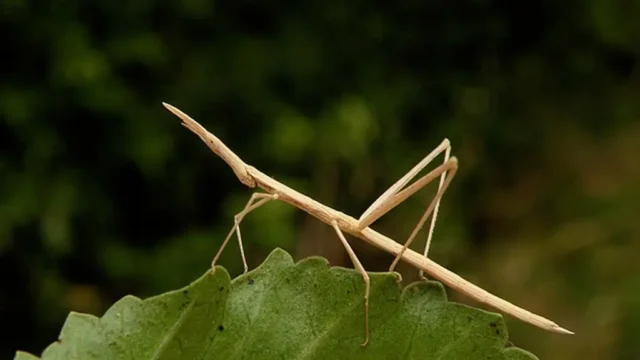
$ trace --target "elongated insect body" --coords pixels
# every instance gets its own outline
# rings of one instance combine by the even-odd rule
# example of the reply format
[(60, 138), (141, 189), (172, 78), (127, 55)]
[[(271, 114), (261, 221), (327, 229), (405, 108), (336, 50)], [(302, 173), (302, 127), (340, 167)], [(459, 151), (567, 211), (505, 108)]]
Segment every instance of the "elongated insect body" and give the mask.
[[(390, 267), (392, 272), (400, 259), (419, 269), (421, 274), (425, 272), (457, 291), (502, 312), (538, 327), (549, 331), (566, 334), (574, 333), (543, 317), (530, 312), (492, 294), (427, 258), (429, 247), (433, 233), (440, 200), (455, 174), (458, 167), (457, 157), (450, 157), (450, 143), (446, 139), (433, 151), (385, 192), (357, 219), (329, 207), (281, 183), (244, 162), (219, 139), (182, 111), (171, 105), (163, 103), (164, 106), (183, 121), (183, 125), (200, 137), (210, 149), (227, 163), (241, 182), (251, 188), (259, 187), (267, 193), (254, 193), (243, 210), (234, 217), (234, 225), (212, 262), (212, 269), (215, 270), (215, 264), (233, 234), (237, 235), (245, 272), (248, 270), (242, 246), (240, 223), (247, 214), (271, 200), (279, 200), (290, 204), (306, 212), (321, 221), (333, 227), (355, 266), (362, 276), (366, 286), (364, 298), (365, 314), (365, 340), (362, 345), (367, 345), (369, 330), (368, 304), (369, 292), (369, 277), (342, 233), (348, 233), (396, 256)], [(406, 242), (402, 245), (368, 226), (436, 178), (440, 178), (438, 191)], [(419, 254), (408, 247), (427, 219), (433, 213), (424, 254)], [(418, 173), (444, 151), (444, 159), (442, 164), (410, 185), (406, 186)]]

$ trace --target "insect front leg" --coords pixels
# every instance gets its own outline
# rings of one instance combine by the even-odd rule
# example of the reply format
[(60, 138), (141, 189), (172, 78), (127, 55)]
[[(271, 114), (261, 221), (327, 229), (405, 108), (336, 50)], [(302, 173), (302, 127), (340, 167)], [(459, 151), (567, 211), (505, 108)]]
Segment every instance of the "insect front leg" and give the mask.
[(265, 204), (267, 202), (271, 200), (276, 200), (279, 198), (278, 194), (254, 193), (249, 200), (243, 210), (234, 216), (234, 225), (231, 229), (217, 253), (213, 259), (211, 264), (212, 272), (215, 272), (215, 265), (234, 232), (235, 231), (237, 235), (241, 255), (244, 268), (244, 273), (248, 272), (248, 267), (244, 253), (240, 229), (239, 226), (244, 217), (250, 212)]

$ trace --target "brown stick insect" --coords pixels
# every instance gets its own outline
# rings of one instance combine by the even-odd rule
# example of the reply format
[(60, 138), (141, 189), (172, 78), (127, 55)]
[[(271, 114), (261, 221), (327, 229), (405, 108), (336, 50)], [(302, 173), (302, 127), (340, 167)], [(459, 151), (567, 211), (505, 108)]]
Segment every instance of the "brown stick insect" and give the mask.
[[(369, 277), (343, 234), (350, 234), (396, 256), (389, 269), (392, 273), (400, 259), (412, 265), (420, 270), (420, 277), (425, 272), (452, 288), (480, 302), (530, 324), (549, 331), (566, 334), (574, 334), (543, 317), (530, 312), (496, 296), (473, 284), (431, 260), (427, 256), (433, 234), (441, 197), (456, 173), (458, 166), (457, 158), (450, 156), (451, 147), (447, 138), (420, 162), (386, 191), (357, 219), (329, 207), (281, 183), (252, 166), (245, 163), (220, 140), (185, 113), (171, 105), (163, 103), (164, 106), (183, 121), (183, 125), (201, 138), (211, 150), (225, 161), (243, 184), (251, 188), (260, 187), (267, 193), (257, 192), (252, 195), (244, 209), (234, 217), (234, 224), (212, 262), (212, 270), (235, 231), (237, 235), (245, 273), (248, 269), (244, 253), (239, 225), (246, 215), (271, 200), (280, 200), (293, 205), (332, 227), (345, 248), (355, 267), (362, 276), (365, 284), (364, 304), (365, 316), (365, 340), (361, 345), (365, 347), (369, 340), (369, 300), (370, 282)], [(402, 245), (369, 227), (374, 222), (439, 176), (438, 191), (406, 242)], [(432, 216), (425, 248), (422, 255), (408, 248), (431, 213)], [(440, 165), (408, 186), (406, 186), (417, 174), (444, 151), (444, 162)]]

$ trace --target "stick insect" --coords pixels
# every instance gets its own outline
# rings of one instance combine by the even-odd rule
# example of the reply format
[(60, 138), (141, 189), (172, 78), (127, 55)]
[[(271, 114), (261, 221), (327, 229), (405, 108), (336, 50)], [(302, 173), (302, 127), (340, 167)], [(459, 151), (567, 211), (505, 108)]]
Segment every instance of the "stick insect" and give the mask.
[[(446, 138), (442, 143), (386, 191), (357, 219), (329, 207), (281, 183), (252, 166), (245, 163), (220, 140), (185, 113), (170, 104), (162, 103), (166, 108), (182, 120), (184, 126), (200, 137), (211, 150), (228, 164), (241, 182), (251, 188), (259, 187), (266, 192), (255, 192), (250, 198), (243, 210), (234, 216), (234, 224), (212, 261), (212, 271), (215, 271), (215, 264), (234, 233), (237, 235), (245, 274), (248, 270), (244, 252), (239, 224), (247, 214), (272, 200), (280, 200), (293, 205), (332, 227), (345, 248), (356, 269), (362, 276), (365, 284), (364, 304), (365, 318), (364, 341), (360, 346), (366, 346), (369, 340), (369, 301), (370, 281), (368, 275), (343, 234), (348, 233), (396, 256), (388, 271), (393, 272), (400, 259), (419, 269), (421, 277), (425, 272), (457, 291), (462, 293), (477, 301), (545, 330), (566, 334), (574, 333), (543, 317), (530, 312), (496, 296), (473, 284), (431, 260), (427, 256), (431, 241), (441, 198), (456, 173), (458, 166), (457, 158), (450, 156), (451, 146)], [(371, 224), (438, 177), (439, 181), (438, 191), (406, 242), (402, 245), (369, 227)], [(433, 212), (423, 255), (408, 248), (419, 231)], [(444, 162), (440, 165), (410, 185), (406, 186), (417, 174), (444, 151)]]

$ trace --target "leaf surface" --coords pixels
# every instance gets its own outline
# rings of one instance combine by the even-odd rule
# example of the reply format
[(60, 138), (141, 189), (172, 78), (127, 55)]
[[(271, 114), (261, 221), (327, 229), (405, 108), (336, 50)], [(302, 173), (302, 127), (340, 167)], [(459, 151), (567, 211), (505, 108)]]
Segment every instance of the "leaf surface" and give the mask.
[[(219, 266), (214, 274), (208, 272), (187, 287), (143, 300), (128, 295), (116, 303), (100, 318), (71, 312), (64, 324), (59, 339), (48, 347), (41, 356), (41, 360), (76, 359), (292, 359), (507, 359), (514, 360), (537, 359), (532, 354), (517, 348), (506, 348), (507, 330), (501, 315), (446, 301), (444, 287), (436, 281), (415, 282), (402, 290), (392, 273), (371, 273), (370, 340), (367, 348), (359, 346), (364, 338), (364, 286), (361, 276), (354, 270), (330, 266), (324, 258), (312, 257), (295, 263), (289, 254), (276, 248), (260, 267), (231, 281), (228, 272)], [(15, 360), (34, 360), (39, 358), (19, 351)]]

